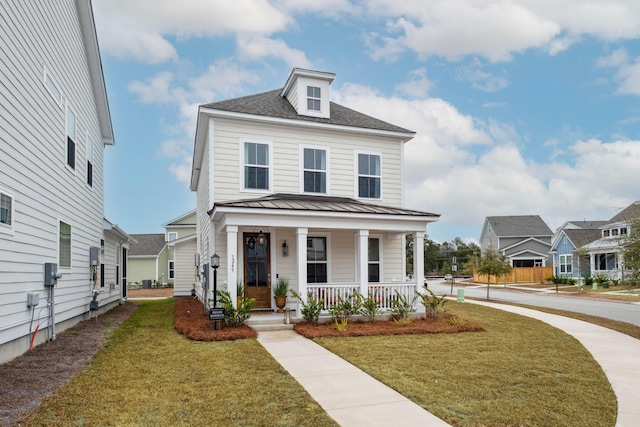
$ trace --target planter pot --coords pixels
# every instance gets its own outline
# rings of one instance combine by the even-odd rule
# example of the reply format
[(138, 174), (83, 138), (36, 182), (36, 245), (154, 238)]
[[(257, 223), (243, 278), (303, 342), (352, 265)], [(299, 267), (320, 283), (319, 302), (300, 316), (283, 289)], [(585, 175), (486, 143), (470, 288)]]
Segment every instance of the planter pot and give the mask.
[(283, 310), (286, 304), (286, 301), (287, 297), (285, 296), (274, 296), (275, 301), (276, 305), (278, 308), (277, 312), (279, 313), (283, 313), (285, 311)]

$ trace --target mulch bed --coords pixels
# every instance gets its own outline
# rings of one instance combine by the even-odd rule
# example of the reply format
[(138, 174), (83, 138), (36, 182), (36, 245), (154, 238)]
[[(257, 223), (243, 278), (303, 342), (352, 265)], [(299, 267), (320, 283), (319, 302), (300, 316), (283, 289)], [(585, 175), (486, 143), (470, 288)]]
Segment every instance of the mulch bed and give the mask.
[(216, 330), (213, 329), (213, 322), (209, 319), (208, 314), (203, 311), (203, 306), (199, 300), (187, 297), (176, 298), (174, 313), (174, 328), (181, 334), (190, 339), (198, 341), (217, 341), (232, 340), (248, 338), (257, 338), (257, 332), (245, 324), (237, 327), (231, 327), (219, 321), (220, 329)]
[[(450, 313), (443, 313), (437, 318), (419, 319), (415, 319), (412, 324), (403, 327), (395, 324), (391, 321), (359, 322), (349, 322), (347, 327), (344, 331), (339, 331), (335, 328), (333, 323), (325, 323), (314, 326), (306, 322), (299, 323), (294, 325), (294, 330), (298, 333), (310, 339), (323, 337), (345, 337), (366, 336), (389, 335), (418, 334), (454, 333), (467, 332), (475, 332), (484, 331), (484, 327), (478, 323), (464, 319), (460, 320), (460, 318), (454, 314)], [(453, 318), (457, 318), (457, 321), (452, 321)]]

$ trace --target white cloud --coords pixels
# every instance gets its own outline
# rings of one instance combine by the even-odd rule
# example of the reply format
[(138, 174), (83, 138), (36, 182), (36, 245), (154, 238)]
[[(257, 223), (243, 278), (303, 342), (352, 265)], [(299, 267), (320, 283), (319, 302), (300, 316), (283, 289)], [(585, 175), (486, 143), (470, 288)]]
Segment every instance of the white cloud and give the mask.
[(640, 57), (636, 57), (633, 63), (627, 51), (623, 48), (619, 48), (607, 56), (601, 57), (596, 60), (596, 66), (604, 68), (618, 68), (614, 78), (618, 85), (616, 92), (619, 94), (636, 95), (640, 95)]
[(470, 82), (473, 88), (486, 92), (493, 93), (505, 88), (509, 85), (509, 79), (505, 76), (501, 76), (486, 72), (481, 69), (482, 67), (479, 61), (473, 61), (470, 65), (461, 66), (458, 70), (457, 75), (458, 79)]
[(395, 89), (399, 93), (412, 98), (425, 98), (434, 85), (427, 77), (425, 68), (419, 68), (421, 69), (412, 70), (410, 73), (409, 79), (397, 85)]
[(610, 55), (598, 58), (596, 61), (596, 65), (599, 67), (619, 67), (628, 64), (629, 60), (629, 56), (627, 51), (623, 48), (619, 48), (611, 53)]
[(172, 95), (170, 87), (173, 79), (173, 74), (169, 72), (161, 72), (149, 79), (148, 83), (144, 83), (139, 81), (132, 81), (128, 87), (129, 91), (137, 95), (140, 102), (147, 104), (154, 103), (158, 103), (160, 104), (170, 102), (175, 100), (175, 97)]
[(305, 55), (303, 51), (288, 47), (284, 41), (272, 39), (262, 36), (255, 36), (240, 36), (237, 41), (238, 49), (238, 53), (242, 59), (254, 61), (264, 60), (266, 58), (278, 58), (282, 60), (292, 68), (295, 67), (310, 68), (311, 64)]

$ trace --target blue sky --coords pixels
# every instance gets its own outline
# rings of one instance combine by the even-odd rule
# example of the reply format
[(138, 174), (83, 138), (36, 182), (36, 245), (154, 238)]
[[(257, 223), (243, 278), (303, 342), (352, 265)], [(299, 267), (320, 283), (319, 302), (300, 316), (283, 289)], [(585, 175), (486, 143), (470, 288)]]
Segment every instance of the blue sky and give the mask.
[(294, 66), (336, 73), (331, 94), (333, 101), (417, 132), (416, 137), (405, 145), (405, 207), (441, 214), (440, 221), (427, 227), (428, 238), (442, 242), (455, 239), (478, 240), (485, 216), (539, 214), (553, 230), (567, 220), (608, 219), (640, 196), (640, 4), (635, 0), (596, 1), (572, 0), (506, 0), (500, 3), (475, 0), (371, 0), (367, 1), (239, 0), (229, 1), (195, 0), (93, 0), (94, 10), (117, 146), (106, 148), (106, 216), (129, 233), (163, 233), (162, 225), (195, 207), (195, 194), (188, 189), (197, 105), (281, 88)]

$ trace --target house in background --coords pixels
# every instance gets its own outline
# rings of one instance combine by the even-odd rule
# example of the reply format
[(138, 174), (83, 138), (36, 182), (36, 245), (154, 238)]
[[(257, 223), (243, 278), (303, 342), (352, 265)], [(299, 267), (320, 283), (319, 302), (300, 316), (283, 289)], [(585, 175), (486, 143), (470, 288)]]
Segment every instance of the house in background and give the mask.
[[(325, 300), (328, 307), (339, 298), (358, 293), (379, 295), (386, 309), (395, 290), (410, 297), (423, 285), (423, 242), (427, 224), (438, 219), (438, 215), (403, 208), (403, 179), (404, 145), (414, 137), (413, 132), (330, 102), (330, 86), (336, 75), (331, 73), (294, 68), (282, 88), (263, 93), (199, 106), (190, 188), (197, 193), (197, 248), (203, 280), (196, 291), (202, 296), (200, 285), (209, 293), (211, 276), (210, 259), (216, 253), (220, 258), (217, 286), (234, 295), (239, 282), (244, 288), (244, 296), (257, 299), (253, 308), (267, 310), (274, 309), (271, 287), (281, 278), (287, 278), (290, 286), (306, 300), (308, 292)], [(415, 280), (405, 281), (405, 236), (414, 235)], [(289, 306), (296, 309), (298, 304), (289, 297)]]
[(483, 251), (488, 248), (492, 248), (507, 257), (513, 267), (529, 267), (550, 265), (552, 261), (550, 254), (551, 244), (553, 233), (539, 215), (526, 215), (524, 216), (494, 216), (486, 217), (480, 237), (480, 246)]
[(603, 275), (613, 279), (620, 279), (625, 277), (624, 260), (622, 252), (622, 246), (628, 234), (634, 220), (640, 220), (640, 201), (636, 201), (621, 211), (600, 227), (600, 238), (582, 247), (589, 253), (591, 275)]
[(194, 261), (196, 233), (196, 214), (195, 209), (164, 224), (165, 234), (131, 234), (137, 243), (131, 245), (130, 262), (128, 273), (128, 283), (147, 281), (162, 286), (173, 284), (176, 295), (190, 295), (194, 280)]
[(606, 221), (567, 221), (560, 227), (555, 232), (552, 243), (551, 252), (553, 256), (554, 276), (574, 278), (577, 279), (586, 275), (590, 275), (590, 263), (588, 255), (586, 253), (579, 256), (578, 250), (601, 237), (601, 232), (600, 227), (606, 223)]
[[(119, 304), (124, 297), (123, 270), (126, 266), (128, 235), (104, 218), (104, 147), (114, 145), (113, 131), (90, 0), (61, 0), (57, 2), (1, 2), (0, 51), (0, 74), (2, 78), (0, 94), (0, 225), (0, 363), (29, 350), (32, 333), (39, 327), (34, 341), (35, 345), (55, 338), (55, 334), (89, 317), (94, 290), (98, 291), (98, 308), (101, 312)], [(55, 281), (53, 270), (62, 275)]]

